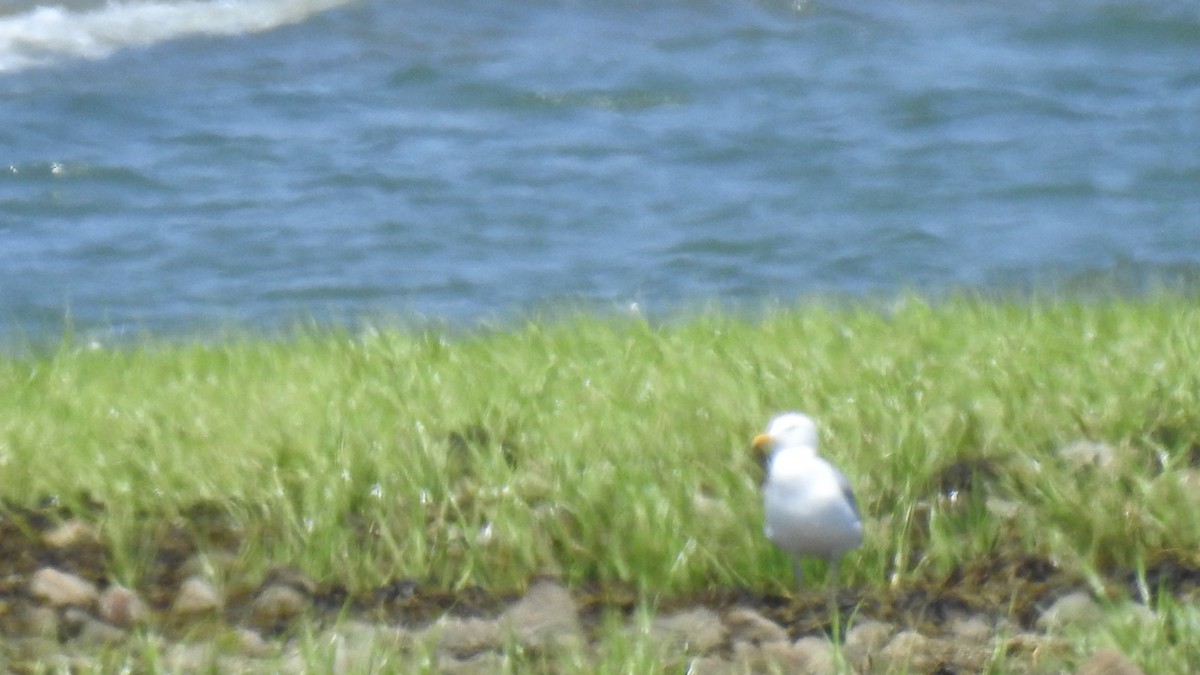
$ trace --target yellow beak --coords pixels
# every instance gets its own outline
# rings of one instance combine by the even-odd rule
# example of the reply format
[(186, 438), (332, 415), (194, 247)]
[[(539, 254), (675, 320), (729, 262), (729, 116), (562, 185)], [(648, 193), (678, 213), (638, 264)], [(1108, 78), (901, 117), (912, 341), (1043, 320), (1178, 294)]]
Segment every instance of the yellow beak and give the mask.
[(766, 433), (760, 433), (753, 438), (752, 445), (756, 460), (765, 473), (768, 469), (768, 464), (772, 451), (774, 443), (773, 437)]

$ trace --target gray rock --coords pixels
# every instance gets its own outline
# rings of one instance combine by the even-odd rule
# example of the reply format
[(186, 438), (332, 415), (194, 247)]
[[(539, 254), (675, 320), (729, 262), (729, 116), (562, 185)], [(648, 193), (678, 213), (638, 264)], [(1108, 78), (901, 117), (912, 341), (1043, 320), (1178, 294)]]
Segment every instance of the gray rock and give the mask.
[(1005, 654), (1015, 657), (1024, 657), (1036, 661), (1044, 661), (1048, 658), (1059, 658), (1071, 652), (1071, 643), (1064, 638), (1037, 632), (1018, 632), (1005, 639), (1003, 647)]
[(390, 652), (400, 650), (410, 650), (417, 643), (418, 635), (403, 626), (381, 625), (358, 619), (349, 619), (340, 623), (337, 630), (347, 638), (351, 645), (362, 644)]
[(882, 665), (884, 672), (926, 672), (936, 665), (936, 661), (931, 657), (930, 639), (916, 631), (907, 630), (897, 634), (879, 651), (876, 662)]
[(177, 615), (194, 615), (217, 612), (222, 608), (223, 602), (220, 594), (210, 581), (196, 576), (192, 576), (184, 580), (172, 606), (172, 612)]
[(59, 622), (57, 611), (51, 607), (43, 606), (28, 606), (21, 616), (23, 630), (28, 635), (38, 637), (47, 637), (57, 639)]
[(44, 533), (42, 538), (44, 543), (49, 547), (59, 549), (85, 544), (94, 544), (100, 541), (99, 533), (93, 526), (77, 519), (71, 519)]
[(1200, 494), (1200, 469), (1195, 468), (1180, 470), (1178, 478), (1180, 486), (1186, 490), (1185, 494), (1194, 496)]
[(288, 621), (304, 613), (310, 607), (310, 596), (290, 585), (276, 583), (263, 588), (254, 599), (250, 611), (250, 623), (256, 627), (270, 627), (280, 623)]
[(37, 570), (30, 579), (30, 591), (33, 596), (54, 607), (72, 606), (89, 607), (99, 596), (96, 586), (90, 582), (77, 576), (48, 567)]
[(110, 645), (122, 643), (128, 638), (128, 632), (120, 628), (94, 618), (88, 617), (83, 622), (79, 633), (75, 639), (80, 643), (94, 645)]
[(783, 627), (754, 610), (743, 608), (736, 608), (731, 610), (725, 615), (724, 623), (729, 633), (729, 640), (736, 642), (740, 641), (759, 645), (772, 642), (789, 642), (788, 633)]
[(873, 620), (867, 620), (855, 624), (847, 634), (842, 647), (844, 658), (858, 672), (867, 672), (874, 657), (891, 638), (896, 631), (895, 627), (891, 624)]
[(990, 640), (995, 632), (994, 627), (985, 619), (979, 616), (966, 616), (953, 618), (948, 623), (947, 628), (949, 633), (958, 638), (978, 643)]
[(119, 585), (112, 585), (100, 594), (98, 601), (98, 610), (101, 618), (112, 625), (123, 628), (127, 628), (137, 624), (144, 624), (148, 619), (150, 610), (135, 591)]
[(832, 644), (826, 639), (815, 637), (804, 637), (793, 643), (785, 641), (772, 641), (757, 646), (748, 642), (738, 642), (733, 645), (731, 662), (726, 662), (727, 668), (722, 672), (735, 673), (801, 673), (815, 675), (833, 674), (837, 672)]
[(1056, 630), (1068, 626), (1081, 626), (1094, 625), (1103, 618), (1103, 610), (1086, 591), (1075, 591), (1059, 598), (1048, 608), (1042, 612), (1036, 622), (1037, 627), (1043, 630)]
[(1059, 449), (1059, 455), (1071, 465), (1076, 468), (1092, 467), (1097, 468), (1106, 468), (1113, 462), (1115, 455), (1113, 447), (1107, 444), (1088, 440), (1076, 440)]
[(423, 635), (429, 638), (436, 645), (439, 653), (456, 658), (467, 658), (485, 651), (500, 650), (506, 646), (506, 632), (497, 621), (472, 618), (444, 617), (426, 629)]
[(976, 641), (954, 638), (927, 637), (915, 631), (907, 630), (895, 635), (878, 653), (871, 661), (875, 669), (884, 672), (930, 672), (943, 667), (957, 672), (978, 672), (984, 669), (996, 650), (993, 640)]
[(567, 589), (555, 582), (539, 581), (533, 585), (522, 599), (509, 608), (501, 615), (499, 622), (502, 628), (516, 637), (519, 642), (525, 646), (539, 648), (560, 645), (578, 645), (584, 641), (576, 606)]
[[(837, 668), (833, 645), (828, 639), (810, 636), (798, 639), (791, 647), (791, 651), (796, 661), (796, 669), (789, 672), (820, 673), (837, 673)], [(766, 645), (764, 651), (774, 647), (774, 645)]]
[(1019, 501), (999, 498), (994, 496), (988, 496), (985, 501), (985, 509), (992, 515), (1001, 519), (1012, 519), (1017, 517), (1022, 511), (1024, 507)]
[(246, 628), (239, 628), (234, 633), (239, 650), (243, 654), (250, 656), (261, 657), (271, 655), (276, 651), (274, 647), (263, 638), (261, 634), (256, 631)]
[(845, 648), (861, 648), (871, 651), (875, 651), (883, 647), (897, 630), (892, 624), (874, 620), (867, 620), (854, 624), (847, 634), (844, 643)]
[(723, 643), (726, 635), (726, 628), (717, 614), (710, 609), (702, 607), (698, 607), (669, 615), (655, 618), (651, 624), (650, 631), (652, 638), (669, 649), (685, 651), (689, 653), (700, 654), (708, 653)]
[(60, 625), (65, 629), (65, 633), (71, 635), (78, 635), (87, 621), (92, 620), (91, 615), (84, 609), (72, 606), (67, 608), (60, 613)]
[(364, 621), (351, 619), (325, 629), (316, 638), (315, 643), (332, 648), (331, 669), (335, 675), (343, 674), (352, 675), (361, 673), (404, 672), (400, 665), (392, 661), (396, 655), (412, 648), (414, 643), (412, 634), (406, 629), (373, 624)]
[(218, 657), (219, 652), (216, 644), (211, 642), (181, 642), (171, 644), (165, 651), (162, 658), (163, 669), (168, 672), (188, 673), (203, 672), (225, 672), (217, 669)]
[(21, 672), (12, 668), (17, 660), (37, 661), (37, 665), (29, 668), (26, 672), (33, 673), (67, 673), (71, 671), (63, 667), (55, 667), (51, 662), (58, 659), (65, 659), (63, 646), (56, 635), (50, 636), (20, 637), (5, 635), (2, 639), (4, 654), (0, 659), (0, 671), (7, 674)]

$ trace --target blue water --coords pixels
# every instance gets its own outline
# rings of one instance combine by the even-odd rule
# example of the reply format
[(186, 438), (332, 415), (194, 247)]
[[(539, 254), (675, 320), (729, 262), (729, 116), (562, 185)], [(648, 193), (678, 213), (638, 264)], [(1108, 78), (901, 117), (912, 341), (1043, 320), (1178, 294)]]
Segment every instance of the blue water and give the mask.
[(1200, 282), (1200, 5), (1191, 0), (962, 1), (540, 0), (433, 2), (426, 0), (50, 0), (0, 5), (0, 340), (55, 339), (67, 326), (93, 335), (182, 334), (232, 326), (273, 327), (304, 318), (348, 322), (381, 315), (468, 323), (550, 307), (617, 308), (637, 302), (645, 311), (667, 313), (701, 304), (743, 307), (822, 294), (857, 296), (954, 289), (1080, 288), (1115, 280), (1120, 287)]

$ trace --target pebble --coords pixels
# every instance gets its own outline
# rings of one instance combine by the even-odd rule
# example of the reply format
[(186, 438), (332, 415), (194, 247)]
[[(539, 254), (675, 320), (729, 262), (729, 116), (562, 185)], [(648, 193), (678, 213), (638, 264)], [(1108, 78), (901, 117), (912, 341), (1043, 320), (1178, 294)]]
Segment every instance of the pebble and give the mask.
[(246, 655), (260, 657), (272, 654), (276, 650), (258, 632), (247, 628), (239, 628), (234, 633), (240, 652)]
[(700, 607), (664, 616), (654, 618), (650, 627), (650, 633), (654, 640), (676, 650), (702, 654), (713, 650), (725, 640), (726, 630), (718, 615), (711, 609)]
[(1190, 496), (1193, 502), (1200, 493), (1200, 469), (1195, 468), (1180, 470), (1178, 479), (1181, 487), (1185, 490), (1184, 494)]
[(718, 519), (728, 519), (732, 518), (732, 511), (725, 500), (709, 497), (702, 494), (698, 493), (693, 496), (693, 507), (696, 512), (707, 521)]
[(1085, 440), (1077, 440), (1059, 449), (1059, 455), (1075, 468), (1093, 467), (1100, 468), (1107, 468), (1113, 461), (1115, 452), (1112, 446), (1104, 443)]
[(109, 623), (118, 627), (127, 628), (135, 624), (141, 624), (147, 621), (149, 612), (147, 606), (136, 592), (123, 586), (114, 584), (110, 586), (99, 596), (98, 607), (100, 617)]
[(211, 642), (179, 642), (171, 645), (162, 656), (163, 671), (172, 672), (221, 672), (216, 669), (218, 650), (216, 644)]
[(833, 673), (837, 671), (832, 643), (828, 639), (811, 636), (799, 638), (790, 648), (801, 666), (790, 672), (821, 673)]
[(51, 548), (61, 549), (83, 544), (94, 544), (100, 541), (99, 533), (94, 527), (79, 519), (71, 519), (44, 533), (42, 538), (44, 543)]
[(955, 637), (979, 643), (989, 640), (995, 633), (994, 627), (986, 620), (979, 616), (956, 617), (948, 622), (947, 631)]
[(772, 641), (757, 645), (743, 641), (734, 641), (730, 660), (712, 654), (696, 658), (688, 664), (687, 672), (696, 675), (744, 675), (748, 673), (803, 673), (816, 675), (837, 672), (832, 645), (825, 638), (808, 637), (799, 639), (795, 644), (785, 641)]
[(874, 620), (865, 620), (855, 624), (848, 632), (844, 642), (844, 648), (861, 648), (870, 651), (876, 651), (886, 644), (896, 630), (892, 624)]
[(411, 650), (416, 643), (417, 634), (402, 626), (376, 624), (362, 619), (347, 619), (338, 626), (338, 631), (345, 636), (353, 644), (361, 644), (388, 651)]
[(94, 584), (77, 576), (48, 567), (37, 570), (30, 579), (30, 593), (53, 607), (74, 606), (89, 606), (98, 598), (99, 592)]
[(223, 604), (220, 594), (210, 582), (200, 577), (192, 576), (184, 580), (180, 585), (180, 589), (172, 606), (172, 612), (178, 615), (193, 615), (219, 611)]
[[(922, 672), (949, 662), (968, 671), (998, 650), (1051, 667), (1077, 662), (1056, 629), (1092, 626), (1106, 611), (1086, 590), (1060, 596), (1039, 614), (1036, 623), (1041, 632), (997, 638), (998, 627), (979, 615), (947, 619), (932, 637), (867, 618), (850, 626), (841, 650), (821, 635), (791, 641), (786, 628), (753, 608), (735, 607), (719, 613), (706, 607), (694, 607), (650, 619), (649, 640), (675, 651), (673, 664), (681, 663), (678, 653), (686, 653), (689, 673), (753, 672), (838, 672), (839, 667), (857, 672)], [(588, 648), (577, 605), (568, 589), (553, 580), (534, 582), (526, 594), (493, 619), (444, 616), (425, 630), (352, 619), (326, 630), (317, 643), (329, 648), (330, 672), (357, 672), (371, 668), (381, 654), (408, 653), (418, 644), (444, 672), (483, 673), (512, 668), (510, 648), (538, 650), (563, 646)], [(150, 623), (152, 611), (136, 590), (112, 583), (102, 593), (87, 579), (47, 566), (27, 576), (14, 574), (15, 584), (27, 584), (28, 592), (13, 611), (18, 632), (38, 640), (68, 639), (73, 650), (128, 642), (132, 628)], [(189, 651), (172, 645), (162, 653), (167, 665), (254, 670), (271, 660), (295, 670), (312, 664), (313, 654), (264, 637), (258, 626), (273, 626), (311, 611), (315, 584), (300, 572), (272, 571), (246, 608), (238, 594), (234, 614), (247, 617), (245, 627), (234, 629), (233, 655), (221, 654), (214, 645)], [(198, 575), (183, 580), (170, 611), (187, 617), (222, 610), (222, 595), (208, 578)], [(1145, 675), (1142, 669), (1117, 649), (1101, 648), (1080, 665), (1076, 675)], [(85, 524), (68, 522), (42, 536), (48, 547), (72, 547), (91, 540), (96, 532)], [(1149, 608), (1135, 603), (1122, 610), (1136, 618), (1157, 619)], [(0, 603), (0, 616), (9, 616), (6, 604)]]
[[(323, 660), (330, 665), (328, 671), (333, 675), (347, 675), (351, 673), (368, 672), (361, 661), (366, 661), (369, 655), (364, 655), (357, 651), (353, 651), (348, 648), (346, 636), (336, 633), (326, 634), (323, 644), (323, 648), (332, 651), (331, 655)], [(308, 672), (312, 669), (307, 667), (297, 672)]]
[(82, 643), (96, 645), (110, 645), (124, 642), (128, 636), (128, 632), (120, 628), (94, 618), (88, 617), (83, 622), (76, 640)]
[(505, 632), (496, 621), (473, 618), (447, 617), (440, 619), (425, 631), (425, 636), (432, 636), (439, 653), (455, 657), (468, 657), (484, 651), (502, 649), (506, 642)]
[(502, 627), (516, 636), (519, 642), (525, 646), (539, 648), (555, 645), (577, 645), (583, 642), (583, 633), (579, 622), (576, 605), (568, 590), (556, 582), (540, 581), (532, 586), (521, 600), (502, 613), (499, 621)]
[(889, 640), (896, 631), (895, 627), (889, 623), (873, 620), (867, 620), (855, 624), (847, 633), (842, 649), (847, 662), (860, 672), (867, 671), (873, 657)]
[(1159, 621), (1159, 617), (1154, 610), (1141, 603), (1129, 601), (1123, 604), (1120, 609), (1120, 615), (1129, 619), (1145, 628), (1149, 629)]
[(960, 637), (930, 637), (913, 630), (905, 630), (895, 635), (891, 640), (869, 659), (876, 669), (885, 672), (933, 672), (950, 663), (959, 672), (979, 672), (986, 669), (986, 665), (995, 653), (995, 646), (990, 639), (980, 641), (964, 639)]
[(876, 662), (882, 666), (883, 672), (928, 672), (935, 664), (930, 661), (930, 639), (916, 631), (906, 630), (897, 634), (878, 652)]
[(1037, 627), (1043, 630), (1055, 630), (1070, 626), (1093, 625), (1102, 619), (1103, 610), (1086, 591), (1075, 591), (1058, 598), (1050, 607), (1043, 611), (1036, 622)]
[(754, 610), (743, 608), (735, 608), (726, 614), (724, 623), (729, 632), (729, 640), (734, 641), (741, 641), (759, 645), (774, 642), (789, 642), (788, 633), (783, 627)]
[(390, 658), (413, 647), (413, 635), (407, 629), (372, 624), (361, 620), (349, 619), (336, 626), (328, 628), (319, 635), (316, 644), (334, 646), (333, 669), (334, 673), (359, 673), (400, 672), (399, 664), (391, 663)]
[(1023, 509), (1022, 504), (1015, 500), (1010, 500), (992, 496), (988, 496), (985, 501), (985, 509), (992, 515), (1000, 519), (1012, 519), (1018, 516)]
[(1003, 648), (1007, 655), (1023, 655), (1030, 659), (1035, 667), (1039, 667), (1044, 663), (1052, 663), (1057, 666), (1061, 658), (1070, 651), (1070, 643), (1064, 638), (1033, 632), (1019, 632), (1005, 639)]
[(22, 617), (24, 632), (29, 635), (38, 637), (57, 638), (59, 622), (57, 613), (53, 608), (45, 606), (31, 606), (26, 609)]
[(288, 621), (304, 613), (310, 605), (310, 597), (293, 586), (280, 583), (276, 583), (263, 588), (256, 597), (252, 604), (250, 612), (250, 622), (253, 626), (262, 628), (273, 627), (282, 622)]
[(4, 666), (6, 675), (23, 672), (12, 668), (21, 660), (37, 660), (36, 665), (27, 662), (26, 674), (39, 673), (72, 673), (65, 663), (66, 657), (62, 644), (57, 636), (18, 637), (13, 635), (5, 635), (2, 642), (4, 649), (4, 660), (0, 662)]
[(78, 607), (68, 607), (60, 613), (60, 638), (65, 637), (77, 637), (82, 630), (86, 622), (92, 619), (87, 611)]

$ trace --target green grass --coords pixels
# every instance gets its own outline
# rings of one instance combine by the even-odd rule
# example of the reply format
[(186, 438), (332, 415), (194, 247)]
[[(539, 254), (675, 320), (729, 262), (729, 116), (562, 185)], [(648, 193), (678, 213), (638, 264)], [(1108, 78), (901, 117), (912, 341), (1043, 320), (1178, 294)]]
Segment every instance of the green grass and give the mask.
[[(247, 536), (240, 563), (247, 574), (284, 561), (318, 578), (367, 589), (396, 577), (450, 587), (479, 585), (502, 593), (521, 589), (534, 574), (556, 573), (569, 583), (625, 584), (651, 598), (733, 585), (774, 592), (791, 587), (790, 563), (761, 536), (760, 475), (748, 441), (778, 410), (804, 409), (820, 424), (824, 452), (851, 477), (867, 522), (866, 543), (842, 563), (842, 582), (863, 589), (935, 577), (1004, 543), (1020, 545), (1088, 578), (1200, 547), (1200, 496), (1184, 482), (1200, 459), (1200, 304), (1179, 295), (1138, 299), (995, 301), (962, 297), (931, 303), (909, 296), (886, 308), (811, 304), (777, 309), (751, 320), (712, 311), (657, 324), (634, 318), (573, 316), (463, 334), (393, 328), (299, 331), (285, 339), (234, 337), (212, 344), (154, 341), (114, 347), (75, 344), (69, 339), (47, 355), (0, 358), (0, 497), (24, 505), (53, 494), (69, 503), (84, 493), (106, 505), (100, 521), (120, 578), (134, 585), (150, 563), (143, 545), (154, 514), (173, 514), (210, 499), (241, 523)], [(999, 468), (987, 494), (1012, 506), (1005, 517), (977, 500), (964, 509), (938, 495), (946, 466), (984, 458)], [(1118, 459), (1104, 470), (1078, 470), (1056, 450), (1080, 438), (1109, 444)]]

